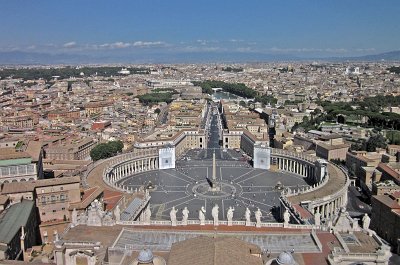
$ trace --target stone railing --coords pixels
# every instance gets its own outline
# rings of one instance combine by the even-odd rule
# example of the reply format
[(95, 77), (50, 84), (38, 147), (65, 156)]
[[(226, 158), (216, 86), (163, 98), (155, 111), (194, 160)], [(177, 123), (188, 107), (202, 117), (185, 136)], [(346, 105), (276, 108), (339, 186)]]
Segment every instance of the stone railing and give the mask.
[(316, 183), (312, 186), (305, 188), (300, 188), (296, 191), (297, 190), (292, 190), (289, 192), (284, 192), (283, 194), (287, 196), (295, 196), (300, 194), (309, 193), (321, 188), (327, 184), (329, 180), (329, 174), (326, 174), (326, 175), (321, 182), (317, 183)]
[(341, 236), (338, 232), (334, 231), (334, 234), (338, 240), (340, 244), (346, 253), (350, 253), (350, 251), (347, 245)]
[(314, 242), (317, 246), (320, 251), (322, 251), (322, 244), (318, 238), (316, 233), (314, 228), (313, 230), (312, 228), (311, 235), (311, 236)]
[(317, 157), (307, 155), (300, 153), (293, 152), (286, 150), (281, 149), (271, 148), (271, 156), (281, 156), (289, 158), (294, 158), (298, 159), (312, 163), (316, 163), (315, 162), (317, 159)]
[[(165, 220), (151, 220), (149, 224), (144, 221), (118, 221), (115, 223), (119, 225), (132, 226), (172, 226), (172, 222)], [(286, 228), (292, 229), (311, 230), (316, 229), (316, 226), (311, 225), (291, 224), (287, 224)], [(260, 227), (283, 228), (285, 224), (281, 223), (277, 223), (261, 222)], [(232, 221), (232, 226), (246, 226), (246, 221)], [(188, 220), (186, 225), (197, 225), (201, 226), (199, 220)], [(219, 226), (228, 226), (228, 221), (222, 220), (218, 220)], [(205, 220), (203, 225), (214, 225), (213, 220)], [(181, 221), (177, 221), (175, 226), (187, 226)], [(256, 227), (256, 222), (250, 222), (246, 227)]]

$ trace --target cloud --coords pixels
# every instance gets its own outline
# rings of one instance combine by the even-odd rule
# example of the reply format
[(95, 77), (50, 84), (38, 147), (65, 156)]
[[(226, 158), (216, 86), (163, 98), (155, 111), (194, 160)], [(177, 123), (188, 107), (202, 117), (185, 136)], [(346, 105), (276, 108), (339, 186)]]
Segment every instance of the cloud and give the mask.
[(64, 48), (71, 48), (76, 47), (77, 43), (74, 41), (70, 41), (72, 42), (68, 42), (64, 44), (63, 45)]
[(159, 47), (163, 47), (167, 46), (167, 43), (162, 41), (153, 41), (155, 42), (147, 41), (136, 41), (133, 43), (133, 47), (142, 48), (148, 48)]
[(133, 44), (129, 43), (121, 42), (116, 42), (111, 44), (110, 43), (110, 48), (115, 49), (121, 49), (130, 47)]
[(240, 39), (230, 39), (229, 42), (235, 43), (240, 42), (244, 42), (244, 40)]

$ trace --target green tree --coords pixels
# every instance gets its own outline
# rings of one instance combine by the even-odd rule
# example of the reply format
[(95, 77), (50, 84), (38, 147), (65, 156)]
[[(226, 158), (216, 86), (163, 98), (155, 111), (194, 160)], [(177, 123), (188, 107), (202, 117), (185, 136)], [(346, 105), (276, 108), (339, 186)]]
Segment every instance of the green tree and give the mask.
[(375, 134), (368, 139), (366, 143), (366, 151), (371, 152), (377, 151), (375, 150), (378, 148), (386, 148), (387, 144), (386, 143), (386, 139), (380, 134)]
[(96, 161), (102, 159), (108, 158), (114, 156), (122, 151), (123, 147), (123, 145), (122, 141), (117, 140), (119, 141), (111, 141), (107, 143), (102, 143), (97, 145), (91, 150), (90, 155), (93, 161)]
[(157, 114), (160, 114), (161, 110), (158, 108), (156, 109), (155, 110), (154, 112)]

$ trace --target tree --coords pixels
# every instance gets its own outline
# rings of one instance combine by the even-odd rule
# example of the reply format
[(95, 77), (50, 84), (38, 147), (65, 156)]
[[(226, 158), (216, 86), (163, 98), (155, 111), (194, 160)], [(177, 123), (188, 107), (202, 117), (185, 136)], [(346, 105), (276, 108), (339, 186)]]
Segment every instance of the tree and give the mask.
[(155, 110), (154, 112), (157, 114), (160, 114), (161, 110), (158, 108), (156, 109)]
[(123, 145), (122, 141), (117, 140), (119, 141), (111, 141), (107, 143), (102, 143), (97, 145), (91, 150), (90, 155), (93, 161), (96, 161), (102, 159), (108, 158), (114, 156), (122, 151), (123, 147)]
[(375, 134), (368, 139), (366, 143), (366, 151), (371, 152), (377, 151), (375, 150), (378, 148), (386, 148), (387, 144), (386, 143), (386, 139), (380, 134)]
[(241, 100), (239, 103), (240, 106), (245, 107), (247, 106), (245, 101)]

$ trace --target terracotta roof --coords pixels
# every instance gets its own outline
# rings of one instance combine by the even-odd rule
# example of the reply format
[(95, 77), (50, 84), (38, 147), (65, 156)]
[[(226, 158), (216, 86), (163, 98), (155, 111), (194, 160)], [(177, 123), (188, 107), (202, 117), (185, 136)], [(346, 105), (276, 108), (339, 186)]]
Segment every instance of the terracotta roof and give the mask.
[(23, 158), (31, 158), (31, 157), (28, 153), (24, 152), (16, 152), (14, 148), (0, 148), (0, 160), (16, 159)]
[(36, 141), (29, 141), (29, 142), (25, 151), (32, 157), (33, 161), (38, 161), (41, 152), (42, 146), (42, 142)]
[(123, 195), (121, 192), (109, 190), (104, 190), (103, 196), (103, 200), (106, 208), (106, 210), (112, 211), (121, 199), (122, 199)]
[(334, 150), (348, 148), (351, 146), (349, 144), (345, 144), (333, 145), (327, 144), (323, 142), (319, 142), (318, 144), (317, 142), (317, 147), (319, 146), (327, 150)]
[(5, 183), (3, 184), (2, 193), (3, 194), (19, 193), (24, 192), (33, 192), (34, 189), (38, 187), (42, 187), (59, 185), (75, 183), (80, 183), (80, 178), (81, 177), (78, 176), (74, 177), (68, 177), (49, 179), (42, 179), (34, 181), (19, 182)]
[(4, 195), (0, 195), (0, 205), (2, 205), (6, 204), (9, 199), (8, 200), (8, 196)]
[(75, 208), (78, 210), (79, 209), (86, 209), (89, 205), (90, 204), (103, 193), (103, 189), (97, 186), (88, 189), (84, 191), (84, 196), (83, 194), (81, 202), (73, 203), (70, 204), (69, 209), (72, 210)]
[(392, 198), (390, 197), (392, 196), (384, 195), (377, 195), (373, 196), (374, 199), (385, 205), (389, 208), (394, 209), (400, 209), (400, 205), (397, 202), (397, 201)]
[(237, 265), (241, 264), (252, 265), (262, 265), (262, 258), (254, 255), (261, 254), (262, 253), (258, 246), (248, 243), (236, 238), (230, 237), (215, 237), (217, 238), (202, 236), (194, 238), (179, 242), (172, 245), (168, 260), (168, 264), (175, 265), (185, 265), (189, 264), (194, 265)]
[(395, 180), (400, 181), (400, 174), (396, 172), (396, 171), (386, 164), (381, 162), (381, 163), (378, 164), (378, 169), (379, 169), (385, 172), (395, 179)]

